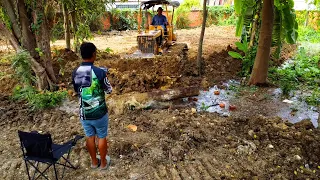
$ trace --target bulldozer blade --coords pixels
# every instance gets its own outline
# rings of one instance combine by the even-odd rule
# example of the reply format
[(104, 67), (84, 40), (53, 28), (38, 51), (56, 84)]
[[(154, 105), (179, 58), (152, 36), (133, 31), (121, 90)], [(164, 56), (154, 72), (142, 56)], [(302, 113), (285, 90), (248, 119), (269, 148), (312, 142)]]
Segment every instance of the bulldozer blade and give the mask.
[(138, 50), (132, 54), (126, 56), (126, 58), (153, 58), (156, 56), (152, 53), (142, 53), (142, 52)]

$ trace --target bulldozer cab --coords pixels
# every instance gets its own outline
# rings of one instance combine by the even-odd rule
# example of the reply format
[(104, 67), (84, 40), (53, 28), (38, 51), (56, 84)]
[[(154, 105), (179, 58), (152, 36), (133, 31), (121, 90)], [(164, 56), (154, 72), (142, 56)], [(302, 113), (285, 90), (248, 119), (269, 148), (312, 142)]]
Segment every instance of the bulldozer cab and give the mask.
[[(159, 0), (150, 0), (141, 3), (140, 7), (139, 16), (140, 21), (138, 21), (138, 34), (137, 38), (139, 50), (143, 53), (147, 53), (157, 55), (161, 54), (170, 46), (174, 44), (177, 39), (173, 28), (173, 24), (174, 10), (181, 4), (177, 1)], [(154, 11), (155, 6), (160, 6), (164, 7), (165, 15), (169, 23), (164, 27), (163, 25), (152, 25), (148, 18), (148, 11), (151, 7)], [(143, 14), (145, 14), (146, 20), (143, 31), (141, 27)], [(169, 17), (169, 11), (169, 7), (171, 12), (171, 17)]]

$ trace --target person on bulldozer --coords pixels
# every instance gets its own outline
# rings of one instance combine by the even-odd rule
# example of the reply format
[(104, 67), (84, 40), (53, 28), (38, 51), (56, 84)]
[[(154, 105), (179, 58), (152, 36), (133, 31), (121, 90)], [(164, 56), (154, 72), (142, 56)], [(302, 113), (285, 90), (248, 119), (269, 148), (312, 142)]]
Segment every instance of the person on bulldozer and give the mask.
[(158, 14), (153, 17), (151, 25), (158, 25), (162, 26), (163, 30), (164, 28), (164, 32), (166, 35), (167, 31), (166, 25), (168, 25), (168, 22), (166, 16), (162, 15), (163, 10), (162, 7), (159, 7), (157, 10)]

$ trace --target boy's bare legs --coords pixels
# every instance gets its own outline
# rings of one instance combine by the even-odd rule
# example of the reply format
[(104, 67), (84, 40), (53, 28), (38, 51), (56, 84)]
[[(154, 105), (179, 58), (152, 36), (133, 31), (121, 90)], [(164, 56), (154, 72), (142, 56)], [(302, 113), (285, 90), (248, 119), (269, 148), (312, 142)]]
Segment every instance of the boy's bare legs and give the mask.
[(98, 147), (101, 159), (101, 163), (100, 167), (103, 168), (107, 165), (106, 158), (107, 153), (108, 149), (107, 139), (105, 138), (99, 138), (98, 145)]
[(92, 161), (92, 165), (96, 166), (97, 164), (98, 166), (98, 161), (96, 155), (96, 151), (95, 136), (90, 136), (92, 137), (87, 137), (86, 141), (86, 145), (90, 155)]

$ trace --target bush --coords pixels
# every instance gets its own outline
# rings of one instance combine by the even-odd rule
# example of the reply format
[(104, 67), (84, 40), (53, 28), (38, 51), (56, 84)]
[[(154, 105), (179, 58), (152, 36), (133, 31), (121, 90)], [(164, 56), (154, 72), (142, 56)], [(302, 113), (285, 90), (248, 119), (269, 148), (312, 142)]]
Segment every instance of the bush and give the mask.
[(47, 108), (54, 107), (59, 104), (66, 96), (68, 92), (62, 91), (51, 92), (47, 91), (37, 91), (33, 86), (36, 79), (32, 71), (31, 65), (29, 60), (30, 56), (28, 52), (23, 51), (16, 54), (15, 56), (11, 57), (12, 65), (15, 71), (15, 76), (19, 81), (20, 85), (18, 85), (14, 88), (12, 98), (15, 100), (22, 100), (27, 101), (30, 107), (35, 110)]
[(318, 31), (314, 29), (311, 27), (299, 26), (298, 32), (299, 36), (298, 37), (298, 41), (302, 42), (306, 41), (304, 42), (319, 43), (320, 43), (320, 28)]
[(111, 16), (111, 29), (118, 30), (118, 31), (127, 30), (133, 30), (137, 29), (138, 25), (138, 20), (137, 22), (138, 16), (138, 11), (131, 10), (129, 9), (121, 10), (117, 9), (113, 9), (110, 14)]
[(188, 17), (183, 16), (179, 16), (176, 21), (176, 27), (179, 29), (184, 29), (189, 28), (190, 20), (189, 21)]
[(34, 110), (39, 110), (47, 108), (51, 108), (56, 106), (60, 104), (66, 97), (68, 92), (64, 91), (58, 91), (52, 92), (48, 91), (44, 91), (38, 92), (35, 88), (31, 86), (27, 86), (23, 87), (19, 85), (14, 88), (12, 98), (15, 100), (20, 100), (27, 101), (29, 106)]
[(64, 22), (63, 18), (59, 17), (58, 16), (58, 21), (54, 24), (51, 30), (51, 41), (54, 42), (59, 39), (63, 39), (64, 37), (64, 24), (63, 20)]
[(234, 12), (234, 7), (232, 6), (212, 6), (208, 8), (207, 26), (209, 26), (213, 24), (216, 25), (222, 25), (220, 26), (227, 25), (236, 25), (236, 21), (237, 19)]
[[(289, 62), (280, 68), (270, 68), (269, 72), (269, 76), (271, 80), (275, 83), (279, 85), (285, 95), (288, 95), (291, 90), (299, 89), (304, 90), (310, 90), (315, 92), (319, 92), (319, 84), (315, 82), (315, 80), (320, 81), (320, 75), (319, 62), (320, 54), (309, 54), (303, 47), (299, 49), (298, 53), (292, 62)], [(319, 93), (316, 93), (312, 96), (319, 99)], [(309, 97), (309, 103), (311, 100)]]
[(188, 28), (190, 23), (189, 17), (189, 12), (190, 12), (194, 9), (200, 9), (200, 1), (196, 0), (184, 0), (182, 4), (176, 9), (173, 21), (174, 23), (175, 25), (176, 23), (177, 28)]
[(36, 79), (34, 75), (31, 67), (30, 60), (29, 61), (30, 56), (28, 52), (26, 51), (22, 51), (13, 56), (11, 57), (10, 57), (12, 64), (12, 66), (15, 71), (15, 78), (17, 78), (20, 82), (21, 83), (27, 85), (32, 85), (35, 81)]

